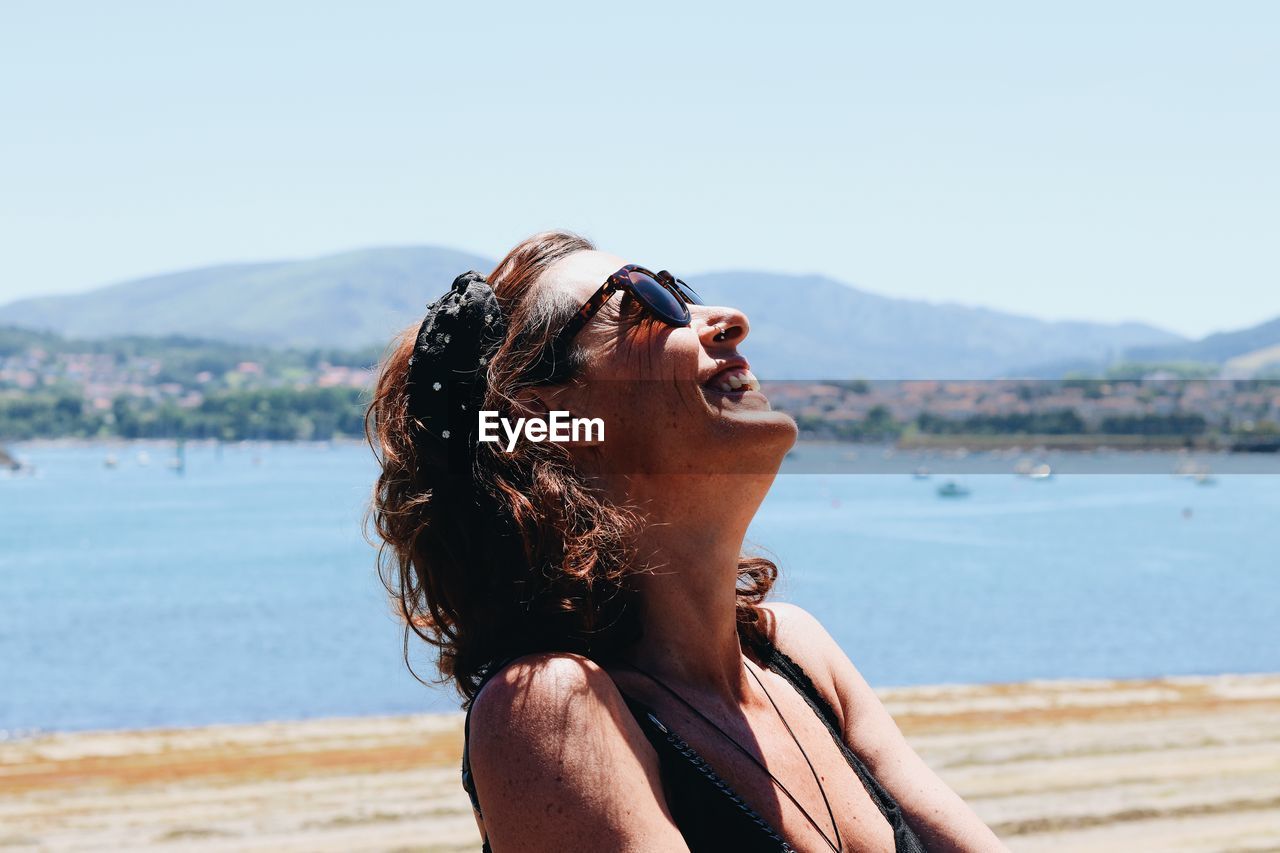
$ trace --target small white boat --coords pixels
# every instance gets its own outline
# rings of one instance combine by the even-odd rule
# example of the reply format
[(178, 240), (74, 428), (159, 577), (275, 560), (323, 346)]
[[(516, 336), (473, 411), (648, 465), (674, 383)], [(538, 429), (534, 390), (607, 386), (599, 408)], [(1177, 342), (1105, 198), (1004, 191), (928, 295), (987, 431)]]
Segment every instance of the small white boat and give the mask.
[(1033, 480), (1047, 480), (1053, 478), (1053, 472), (1051, 466), (1046, 463), (1041, 463), (1033, 467), (1026, 476)]
[(109, 453), (103, 460), (104, 467), (111, 469), (118, 467), (119, 462), (117, 457), (113, 454)]
[(1174, 472), (1176, 476), (1180, 476), (1195, 480), (1201, 477), (1209, 475), (1210, 471), (1209, 466), (1194, 460), (1183, 460), (1176, 468)]

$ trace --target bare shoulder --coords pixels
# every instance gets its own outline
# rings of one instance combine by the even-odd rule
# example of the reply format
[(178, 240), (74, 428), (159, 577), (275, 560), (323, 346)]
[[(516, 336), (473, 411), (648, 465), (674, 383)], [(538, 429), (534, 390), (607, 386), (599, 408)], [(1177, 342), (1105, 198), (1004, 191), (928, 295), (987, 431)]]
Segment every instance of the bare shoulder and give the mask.
[(761, 605), (768, 613), (775, 644), (809, 673), (819, 690), (830, 689), (836, 700), (837, 713), (841, 716), (843, 737), (902, 808), (907, 819), (930, 851), (1003, 851), (1008, 850), (980, 818), (914, 751), (872, 687), (819, 620), (801, 607), (786, 602)]
[(820, 691), (827, 695), (841, 720), (843, 735), (873, 769), (885, 752), (899, 749), (903, 743), (901, 734), (879, 697), (850, 658), (816, 617), (800, 606), (790, 603), (779, 602), (763, 605), (774, 617), (775, 644), (804, 668)]
[(766, 631), (774, 645), (790, 657), (805, 670), (821, 693), (827, 696), (847, 730), (851, 722), (866, 710), (867, 703), (881, 703), (849, 657), (815, 616), (801, 606), (787, 602), (769, 602), (759, 606), (766, 612)]
[(538, 653), (516, 659), (490, 678), (472, 703), (469, 758), (483, 815), (484, 829), (495, 849), (590, 851), (606, 840), (608, 848), (634, 850), (685, 849), (663, 796), (657, 756), (607, 672), (588, 658), (574, 654)]
[[(652, 750), (609, 674), (592, 660), (581, 655), (561, 653), (536, 653), (517, 658), (489, 679), (474, 700), (471, 711), (470, 759), (478, 771), (513, 767), (529, 758), (536, 759), (526, 772), (537, 772), (550, 764), (581, 763), (602, 752), (626, 744), (642, 764)], [(573, 733), (591, 738), (587, 744)]]
[(760, 605), (760, 609), (766, 612), (768, 621), (772, 623), (773, 641), (790, 656), (800, 662), (791, 649), (803, 655), (808, 655), (833, 641), (826, 629), (816, 617), (800, 606), (789, 602), (768, 602)]
[(556, 719), (572, 716), (584, 718), (607, 717), (617, 710), (625, 711), (625, 704), (608, 674), (595, 662), (581, 655), (561, 653), (534, 653), (515, 659), (490, 678), (472, 704), (473, 749), (491, 740), (490, 735), (505, 733), (537, 738), (544, 732), (557, 732)]

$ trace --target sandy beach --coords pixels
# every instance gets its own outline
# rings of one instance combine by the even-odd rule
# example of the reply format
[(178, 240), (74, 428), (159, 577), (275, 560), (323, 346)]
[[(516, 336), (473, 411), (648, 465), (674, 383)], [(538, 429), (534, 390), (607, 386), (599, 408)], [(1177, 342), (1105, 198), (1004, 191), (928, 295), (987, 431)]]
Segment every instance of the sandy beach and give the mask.
[[(1049, 681), (1009, 684), (887, 688), (878, 691), (911, 743), (1015, 851), (1280, 851), (1280, 675), (1228, 675), (1123, 681)], [(92, 850), (453, 851), (478, 849), (478, 834), (458, 777), (462, 715), (426, 714), (417, 716), (321, 720), (149, 731), (58, 734), (0, 742), (0, 850)]]

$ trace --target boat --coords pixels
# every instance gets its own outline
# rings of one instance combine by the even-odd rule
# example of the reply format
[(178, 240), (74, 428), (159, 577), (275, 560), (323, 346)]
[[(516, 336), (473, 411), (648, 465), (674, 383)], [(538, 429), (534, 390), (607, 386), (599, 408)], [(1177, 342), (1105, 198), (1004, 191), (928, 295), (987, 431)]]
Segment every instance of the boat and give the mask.
[(913, 474), (912, 473), (914, 479), (921, 480), (929, 479), (931, 477), (931, 473), (927, 467), (921, 466), (914, 469)]
[(1048, 463), (1042, 462), (1037, 463), (1032, 458), (1021, 458), (1013, 468), (1015, 476), (1036, 480), (1046, 480), (1053, 476), (1052, 468)]
[(971, 491), (955, 481), (951, 480), (941, 485), (937, 489), (937, 496), (945, 498), (952, 498), (965, 497), (969, 495)]
[(1210, 474), (1209, 466), (1194, 460), (1182, 460), (1175, 469), (1175, 476), (1179, 476), (1194, 479)]
[(1184, 462), (1177, 467), (1175, 474), (1190, 480), (1198, 485), (1207, 486), (1217, 484), (1217, 479), (1213, 476), (1209, 465), (1195, 462)]
[(108, 453), (103, 461), (104, 467), (111, 469), (118, 467), (119, 461), (115, 454)]
[(178, 439), (175, 449), (174, 456), (168, 459), (166, 463), (167, 467), (181, 475), (185, 470), (185, 441), (182, 439)]

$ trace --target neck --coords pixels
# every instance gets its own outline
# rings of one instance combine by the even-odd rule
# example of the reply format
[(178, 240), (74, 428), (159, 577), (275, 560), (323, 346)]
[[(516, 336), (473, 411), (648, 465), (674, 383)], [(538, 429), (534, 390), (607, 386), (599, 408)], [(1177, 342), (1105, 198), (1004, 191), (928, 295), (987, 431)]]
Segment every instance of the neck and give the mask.
[[(687, 487), (673, 493), (680, 483), (668, 483), (653, 493), (664, 495), (664, 502), (650, 501), (647, 522), (638, 542), (638, 573), (643, 637), (622, 655), (623, 662), (631, 662), (684, 693), (713, 694), (729, 702), (741, 703), (752, 692), (750, 676), (745, 672), (736, 618), (736, 594), (739, 559), (747, 527), (764, 495), (737, 482), (723, 485), (698, 501)], [(671, 494), (685, 495), (679, 506), (672, 506)]]

